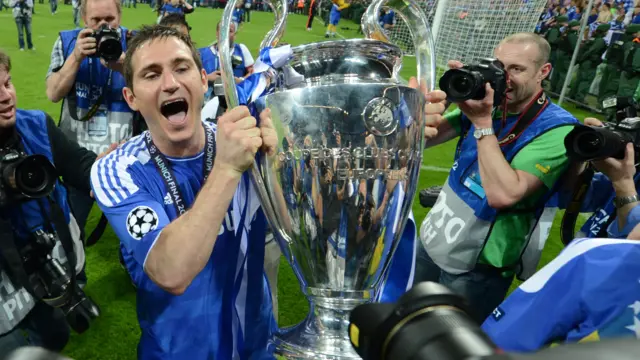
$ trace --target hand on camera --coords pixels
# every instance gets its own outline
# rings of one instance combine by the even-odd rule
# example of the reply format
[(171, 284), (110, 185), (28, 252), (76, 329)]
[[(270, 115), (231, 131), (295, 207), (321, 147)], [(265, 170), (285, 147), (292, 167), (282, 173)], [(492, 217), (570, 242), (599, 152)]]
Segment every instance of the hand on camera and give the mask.
[[(246, 106), (241, 106), (229, 110), (218, 119), (217, 130), (217, 150), (215, 166), (220, 171), (225, 171), (230, 176), (239, 178), (243, 172), (250, 168), (253, 164), (256, 152), (264, 145), (261, 128), (257, 127), (257, 121), (250, 113)], [(269, 113), (265, 110), (261, 115), (261, 121), (270, 123)]]
[[(426, 89), (426, 83), (420, 86), (421, 91), (425, 96), (427, 102), (425, 106), (425, 129), (424, 136), (427, 140), (436, 137), (438, 133), (438, 127), (443, 119), (442, 114), (444, 113), (446, 106), (446, 94), (440, 90), (435, 90), (429, 93)], [(417, 79), (413, 76), (409, 82), (409, 87), (416, 89), (419, 87)]]
[[(493, 89), (487, 82), (485, 85), (485, 97), (481, 100), (467, 100), (457, 104), (460, 109), (475, 126), (477, 128), (489, 128), (493, 126), (492, 115), (494, 104), (493, 105), (494, 93)], [(460, 61), (450, 60), (447, 65), (451, 69), (458, 69), (463, 67), (463, 65)]]
[(636, 170), (635, 171), (634, 147), (632, 143), (627, 143), (625, 150), (625, 157), (621, 160), (614, 158), (609, 158), (602, 160), (592, 162), (596, 169), (608, 177), (615, 186), (620, 183), (629, 182), (633, 185), (633, 180)]
[(601, 127), (605, 125), (599, 120), (595, 118), (592, 117), (588, 117), (584, 119), (584, 124), (588, 126), (589, 126)]
[(97, 45), (96, 40), (92, 35), (94, 34), (94, 30), (86, 28), (80, 31), (75, 45), (73, 53), (76, 61), (81, 62), (87, 57), (95, 54)]

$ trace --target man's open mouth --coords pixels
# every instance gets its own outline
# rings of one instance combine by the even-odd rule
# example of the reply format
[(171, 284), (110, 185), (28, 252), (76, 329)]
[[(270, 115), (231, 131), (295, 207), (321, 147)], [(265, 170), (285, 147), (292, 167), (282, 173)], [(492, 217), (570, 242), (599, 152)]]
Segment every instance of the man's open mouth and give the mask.
[(168, 119), (170, 123), (177, 125), (183, 124), (186, 120), (189, 106), (187, 102), (184, 98), (179, 98), (166, 101), (161, 105), (160, 110), (163, 116), (164, 116)]

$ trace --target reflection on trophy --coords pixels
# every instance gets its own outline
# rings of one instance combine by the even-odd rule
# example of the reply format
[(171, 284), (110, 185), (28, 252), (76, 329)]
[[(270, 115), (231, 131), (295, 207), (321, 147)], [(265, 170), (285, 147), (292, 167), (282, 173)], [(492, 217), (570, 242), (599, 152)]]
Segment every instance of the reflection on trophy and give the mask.
[[(402, 57), (401, 49), (390, 43), (378, 21), (378, 15), (385, 0), (374, 0), (363, 16), (363, 29), (368, 39), (320, 42), (294, 47), (287, 64), (271, 72), (270, 91), (253, 102), (259, 112), (269, 107), (278, 138), (278, 148), (275, 156), (260, 155), (251, 173), (271, 227), (285, 257), (293, 269), (310, 304), (310, 313), (300, 325), (280, 330), (273, 341), (276, 353), (288, 358), (312, 358), (317, 359), (358, 358), (349, 340), (349, 313), (356, 306), (376, 299), (411, 209), (422, 159), (425, 99), (421, 91), (404, 85), (398, 78)], [(433, 90), (435, 71), (434, 51), (425, 15), (413, 1), (394, 0), (384, 4), (396, 12), (411, 29), (416, 50), (417, 76), (423, 89)], [(229, 107), (236, 106), (238, 97), (231, 69), (231, 54), (228, 44), (221, 44), (222, 75)], [(285, 29), (287, 0), (271, 4), (276, 16), (276, 26), (263, 41), (263, 48), (276, 46)], [(237, 0), (228, 1), (222, 20), (221, 39), (227, 39), (233, 9)]]

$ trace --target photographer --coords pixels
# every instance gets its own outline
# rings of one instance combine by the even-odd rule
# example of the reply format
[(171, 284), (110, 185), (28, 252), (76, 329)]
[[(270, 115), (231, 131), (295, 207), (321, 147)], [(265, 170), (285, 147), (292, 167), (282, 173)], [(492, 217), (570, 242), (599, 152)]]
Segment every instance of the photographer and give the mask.
[[(229, 36), (230, 48), (234, 48), (232, 56), (233, 68), (236, 83), (242, 82), (246, 77), (253, 73), (254, 60), (247, 46), (243, 44), (235, 43), (236, 25), (232, 24), (229, 31)], [(220, 22), (218, 22), (216, 30), (217, 30), (216, 37), (217, 41), (208, 47), (198, 49), (202, 61), (203, 67), (207, 74), (207, 79), (210, 87), (204, 100), (208, 100), (212, 97), (213, 85), (216, 81), (220, 81), (220, 63), (218, 53), (218, 43), (220, 40)], [(226, 104), (221, 104), (221, 107), (226, 109)]]
[[(0, 304), (0, 354), (6, 354), (17, 347), (33, 344), (59, 352), (65, 345), (69, 336), (69, 329), (65, 317), (77, 332), (83, 332), (88, 324), (80, 313), (86, 309), (96, 316), (91, 302), (74, 283), (74, 277), (81, 272), (85, 262), (80, 230), (67, 202), (67, 192), (58, 176), (66, 183), (79, 189), (88, 196), (90, 192), (89, 178), (91, 166), (97, 155), (68, 140), (48, 115), (40, 111), (26, 111), (17, 108), (17, 95), (10, 76), (11, 65), (10, 58), (0, 50), (0, 188)], [(74, 292), (67, 301), (62, 296), (70, 290)], [(70, 282), (68, 290), (57, 288)]]
[[(640, 201), (636, 185), (640, 178), (636, 172), (634, 143), (627, 143), (624, 153), (624, 158), (618, 159), (611, 157), (591, 162), (599, 173), (595, 173), (581, 202), (580, 212), (586, 212), (593, 213), (578, 233), (578, 237), (590, 237), (625, 238), (637, 223), (640, 223)], [(584, 125), (602, 127), (603, 123), (594, 118), (585, 118)], [(568, 194), (563, 192), (560, 207), (564, 208), (571, 199), (566, 198)], [(567, 210), (566, 214), (571, 211)]]
[[(71, 139), (77, 141), (79, 145), (97, 153), (103, 152), (113, 143), (117, 143), (132, 136), (134, 113), (123, 98), (124, 78), (122, 74), (123, 59), (127, 46), (128, 30), (120, 25), (121, 11), (120, 0), (82, 0), (80, 11), (86, 28), (61, 32), (53, 47), (46, 83), (47, 97), (54, 102), (63, 101), (59, 125), (64, 134)], [(82, 190), (70, 187), (70, 201), (78, 220), (79, 226), (83, 229), (93, 203), (92, 199)]]
[(609, 338), (627, 337), (640, 338), (640, 287), (638, 283), (640, 270), (640, 224), (636, 221), (635, 226), (627, 240), (602, 238), (573, 240), (562, 253), (513, 292), (485, 321), (482, 328), (495, 344), (506, 351), (525, 352), (535, 351), (554, 342), (577, 342), (596, 341)]
[[(503, 39), (494, 51), (498, 62), (484, 63), (464, 72), (459, 62), (450, 62), (450, 67), (457, 70), (444, 75), (439, 84), (450, 99), (458, 102), (459, 109), (446, 115), (438, 130), (438, 135), (427, 145), (432, 146), (460, 136), (450, 175), (436, 203), (422, 223), (420, 235), (424, 248), (419, 249), (414, 283), (425, 281), (440, 282), (469, 299), (473, 315), (481, 322), (503, 300), (517, 271), (525, 273), (537, 267), (537, 261), (524, 261), (521, 257), (529, 245), (533, 228), (542, 216), (545, 203), (556, 190), (556, 184), (569, 165), (563, 141), (565, 136), (578, 122), (571, 114), (550, 102), (543, 92), (541, 83), (549, 74), (551, 66), (548, 62), (550, 46), (544, 39), (532, 33), (518, 33)], [(477, 84), (468, 90), (464, 85)], [(470, 90), (467, 98), (460, 95)]]
[(32, 18), (33, 0), (10, 0), (9, 7), (13, 8), (13, 16), (17, 26), (18, 32), (18, 39), (20, 51), (24, 51), (25, 42), (24, 41), (24, 34), (26, 31), (27, 45), (29, 50), (35, 50), (32, 41), (31, 22)]

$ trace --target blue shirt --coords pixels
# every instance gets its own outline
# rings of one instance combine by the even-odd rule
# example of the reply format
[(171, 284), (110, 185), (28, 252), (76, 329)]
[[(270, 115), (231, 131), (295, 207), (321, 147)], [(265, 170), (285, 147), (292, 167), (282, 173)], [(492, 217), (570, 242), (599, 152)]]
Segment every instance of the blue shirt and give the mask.
[[(94, 164), (92, 171), (92, 187), (98, 203), (121, 242), (121, 250), (128, 271), (137, 288), (137, 313), (142, 333), (137, 355), (142, 359), (229, 359), (238, 354), (250, 354), (260, 359), (266, 351), (266, 343), (275, 325), (271, 308), (271, 297), (263, 270), (266, 221), (247, 175), (242, 180), (228, 209), (210, 258), (202, 271), (196, 276), (183, 294), (178, 296), (168, 293), (155, 284), (144, 271), (144, 265), (150, 250), (166, 225), (177, 218), (172, 198), (147, 149), (143, 134), (129, 141)], [(190, 208), (203, 185), (203, 152), (189, 158), (167, 158), (186, 206)], [(213, 129), (216, 125), (205, 123)]]
[(161, 9), (161, 13), (167, 14), (172, 13), (178, 13), (183, 14), (184, 12), (182, 6), (174, 7), (172, 4), (168, 3), (169, 4), (164, 4)]
[(618, 337), (640, 337), (640, 242), (631, 240), (597, 239), (576, 239), (555, 259), (515, 290), (483, 323), (482, 328), (497, 345), (507, 351), (525, 352), (537, 350), (553, 341), (572, 342)]

